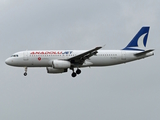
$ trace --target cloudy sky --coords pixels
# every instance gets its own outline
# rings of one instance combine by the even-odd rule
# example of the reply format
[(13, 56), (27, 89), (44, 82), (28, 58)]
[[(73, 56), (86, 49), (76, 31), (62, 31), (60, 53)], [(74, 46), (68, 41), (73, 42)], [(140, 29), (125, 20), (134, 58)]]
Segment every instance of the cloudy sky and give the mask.
[[(1, 50), (0, 63), (1, 67), (0, 72), (0, 119), (3, 120), (60, 120), (107, 120), (129, 120), (156, 120), (160, 119), (160, 83), (159, 64), (160, 58), (159, 54), (160, 50), (159, 44), (160, 34), (159, 35), (160, 27), (160, 0), (143, 0), (139, 1), (117, 0), (66, 0), (0, 0), (0, 52)], [(48, 75), (45, 68), (29, 68), (27, 77), (23, 77), (24, 68), (19, 68), (7, 66), (4, 62), (7, 57), (16, 52), (22, 50), (45, 49), (90, 49), (100, 45), (106, 44), (105, 49), (120, 49), (125, 47), (142, 26), (150, 26), (150, 30), (147, 47), (155, 49), (155, 55), (145, 59), (117, 66), (98, 68), (86, 68), (82, 69), (82, 74), (73, 79), (71, 76), (71, 70), (67, 73), (56, 75)]]

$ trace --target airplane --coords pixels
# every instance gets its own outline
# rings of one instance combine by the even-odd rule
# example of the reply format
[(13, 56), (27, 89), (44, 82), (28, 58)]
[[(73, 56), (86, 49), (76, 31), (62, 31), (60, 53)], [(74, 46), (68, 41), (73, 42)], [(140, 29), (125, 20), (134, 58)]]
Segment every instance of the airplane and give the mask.
[(10, 57), (5, 60), (5, 62), (7, 65), (19, 67), (24, 67), (25, 69), (24, 76), (28, 75), (27, 74), (27, 68), (30, 67), (46, 67), (47, 73), (51, 73), (53, 74), (60, 73), (64, 73), (68, 71), (68, 69), (72, 70), (72, 75), (70, 76), (75, 77), (81, 73), (81, 72), (80, 68), (87, 67), (98, 67), (115, 65), (129, 62), (137, 60), (148, 57), (154, 55), (154, 49), (146, 49), (146, 46), (150, 27), (146, 26), (144, 28), (143, 26), (126, 47), (120, 50), (99, 50), (103, 47), (101, 46), (93, 48), (95, 49), (87, 50), (32, 50), (28, 51), (28, 50), (15, 53)]

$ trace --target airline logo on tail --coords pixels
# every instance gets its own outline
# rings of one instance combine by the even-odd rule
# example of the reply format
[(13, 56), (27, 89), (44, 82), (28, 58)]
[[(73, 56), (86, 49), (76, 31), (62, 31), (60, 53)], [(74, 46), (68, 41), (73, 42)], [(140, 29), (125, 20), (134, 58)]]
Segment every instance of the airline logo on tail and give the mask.
[(147, 43), (148, 33), (149, 35), (149, 28), (151, 27), (142, 27), (140, 30), (131, 41), (123, 50), (133, 50), (144, 51)]

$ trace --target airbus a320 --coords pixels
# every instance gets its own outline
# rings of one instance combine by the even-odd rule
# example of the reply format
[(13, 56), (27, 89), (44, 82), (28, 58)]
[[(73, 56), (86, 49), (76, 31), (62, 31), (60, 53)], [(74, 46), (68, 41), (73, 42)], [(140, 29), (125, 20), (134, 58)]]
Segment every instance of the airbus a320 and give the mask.
[(101, 46), (93, 48), (95, 49), (87, 50), (37, 50), (23, 51), (15, 53), (10, 57), (5, 60), (5, 62), (7, 65), (19, 67), (24, 67), (25, 69), (24, 76), (28, 75), (27, 74), (27, 68), (30, 67), (45, 67), (47, 71), (47, 73), (53, 73), (51, 74), (60, 73), (64, 73), (68, 71), (68, 69), (72, 70), (72, 75), (70, 76), (75, 77), (81, 73), (81, 72), (80, 68), (85, 67), (95, 67), (108, 66), (120, 64), (137, 60), (148, 57), (154, 55), (154, 49), (146, 49), (146, 46), (150, 27), (142, 27), (126, 47), (120, 50), (99, 50), (103, 47)]

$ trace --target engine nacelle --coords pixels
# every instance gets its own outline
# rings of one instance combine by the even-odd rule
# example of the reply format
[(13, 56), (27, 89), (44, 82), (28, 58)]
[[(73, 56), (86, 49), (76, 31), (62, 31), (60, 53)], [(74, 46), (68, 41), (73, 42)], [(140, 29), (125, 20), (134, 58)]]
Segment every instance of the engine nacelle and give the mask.
[(60, 73), (67, 72), (67, 69), (57, 69), (50, 67), (46, 67), (47, 71), (47, 73), (54, 73), (52, 74)]
[(54, 68), (61, 69), (70, 68), (71, 64), (69, 61), (59, 60), (53, 60), (52, 63), (52, 67)]

